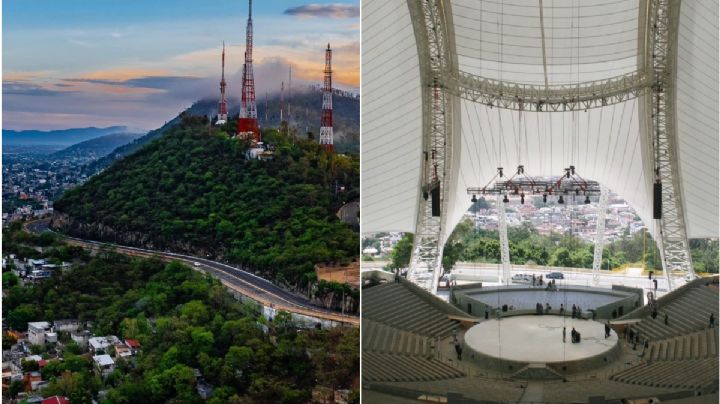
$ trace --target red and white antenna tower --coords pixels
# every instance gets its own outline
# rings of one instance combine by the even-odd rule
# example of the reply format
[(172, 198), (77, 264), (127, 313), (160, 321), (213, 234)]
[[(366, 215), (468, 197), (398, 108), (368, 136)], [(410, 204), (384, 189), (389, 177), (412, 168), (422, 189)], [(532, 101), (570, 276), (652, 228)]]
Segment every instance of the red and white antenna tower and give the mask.
[(325, 54), (324, 84), (321, 123), (319, 139), (319, 143), (324, 146), (327, 150), (334, 150), (333, 141), (332, 105), (332, 76), (331, 61), (332, 53), (329, 42)]
[(249, 10), (246, 34), (246, 39), (245, 62), (243, 66), (243, 80), (241, 100), (240, 118), (238, 124), (238, 135), (242, 138), (246, 138), (256, 142), (260, 141), (260, 133), (257, 118), (257, 110), (255, 92), (252, 57), (253, 39), (252, 10), (252, 0), (249, 0)]
[(225, 94), (226, 83), (224, 75), (225, 57), (225, 45), (223, 40), (222, 63), (222, 71), (220, 85), (220, 89), (221, 95), (219, 103), (218, 117), (217, 124), (224, 124), (227, 120), (227, 106)]
[(290, 115), (290, 105), (291, 93), (292, 73), (292, 68), (290, 65), (289, 70), (289, 77), (288, 94), (287, 113), (288, 119), (287, 119), (289, 123)]
[(281, 88), (280, 107), (280, 120), (281, 126), (284, 119), (284, 82), (281, 82)]

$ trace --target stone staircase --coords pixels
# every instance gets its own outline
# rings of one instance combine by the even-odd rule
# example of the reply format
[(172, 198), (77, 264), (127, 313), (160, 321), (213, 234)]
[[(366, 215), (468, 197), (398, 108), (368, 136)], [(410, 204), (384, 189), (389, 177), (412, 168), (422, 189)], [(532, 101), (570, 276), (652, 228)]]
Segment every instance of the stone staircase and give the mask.
[(427, 357), (432, 355), (430, 338), (409, 332), (395, 329), (372, 320), (363, 320), (362, 329), (362, 347), (363, 353), (368, 352), (382, 352)]
[(655, 361), (691, 360), (708, 358), (711, 357), (718, 358), (718, 328), (713, 328), (667, 339), (651, 342), (646, 355), (647, 360)]
[(719, 333), (717, 328), (712, 328), (651, 342), (644, 356), (644, 362), (621, 371), (611, 376), (609, 380), (636, 385), (666, 388), (696, 390), (716, 385), (719, 377), (718, 360), (718, 341)]
[[(648, 314), (642, 317), (643, 321), (633, 326), (635, 330), (640, 332), (641, 338), (647, 338), (652, 341), (666, 339), (699, 331), (708, 328), (710, 314), (714, 313), (717, 325), (718, 319), (718, 289), (712, 287), (702, 285), (693, 287), (668, 302), (664, 297), (659, 300), (658, 316), (655, 320)], [(668, 325), (664, 325), (664, 316), (667, 312), (668, 318)]]
[[(454, 311), (454, 308), (439, 300), (436, 304), (430, 304), (427, 299), (417, 295), (425, 292), (415, 290), (402, 283), (389, 283), (368, 288), (363, 290), (362, 305), (362, 312), (363, 322), (367, 319), (390, 325), (394, 328), (429, 337), (438, 337), (443, 338), (451, 335), (453, 330), (457, 326), (457, 322), (449, 319), (447, 313), (440, 310), (438, 306), (444, 304)], [(432, 295), (428, 298), (436, 299)]]
[(718, 378), (718, 361), (716, 356), (704, 359), (648, 362), (637, 365), (611, 376), (609, 380), (635, 385), (682, 389), (699, 389), (717, 382)]
[(363, 379), (368, 382), (400, 382), (431, 381), (457, 378), (465, 376), (464, 373), (438, 360), (416, 356), (403, 355), (399, 355), (387, 353), (369, 352), (363, 351), (362, 361), (363, 373)]

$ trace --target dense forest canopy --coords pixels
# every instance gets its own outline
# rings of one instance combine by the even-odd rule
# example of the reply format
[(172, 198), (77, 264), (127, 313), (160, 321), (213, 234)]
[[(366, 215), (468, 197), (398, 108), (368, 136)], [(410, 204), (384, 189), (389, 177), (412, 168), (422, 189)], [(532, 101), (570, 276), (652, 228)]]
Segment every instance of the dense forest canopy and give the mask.
[(323, 262), (347, 263), (358, 256), (358, 232), (334, 216), (340, 206), (359, 197), (359, 156), (329, 153), (312, 141), (288, 137), (273, 130), (263, 132), (263, 141), (276, 146), (273, 160), (261, 161), (247, 158), (248, 143), (237, 139), (231, 139), (223, 129), (209, 126), (206, 117), (183, 116), (181, 123), (139, 151), (119, 161), (81, 186), (67, 192), (55, 204), (55, 210), (85, 224), (92, 224), (94, 230), (70, 228), (70, 232), (78, 236), (113, 242), (119, 237), (126, 243), (132, 243), (133, 237), (123, 238), (123, 234), (142, 234), (155, 249), (171, 248), (193, 253), (202, 252), (262, 272), (273, 279), (299, 284), (314, 276), (314, 265)]
[[(304, 403), (310, 401), (312, 389), (317, 385), (339, 388), (356, 388), (359, 375), (359, 328), (338, 328), (327, 330), (299, 330), (292, 324), (289, 314), (281, 312), (270, 322), (261, 316), (257, 304), (237, 302), (216, 279), (199, 273), (177, 262), (167, 263), (157, 260), (132, 258), (105, 250), (93, 257), (83, 248), (67, 246), (48, 234), (38, 236), (26, 233), (15, 227), (4, 231), (3, 255), (16, 254), (21, 258), (42, 256), (52, 261), (71, 260), (74, 268), (68, 272), (57, 272), (53, 278), (36, 285), (20, 286), (8, 267), (3, 274), (4, 291), (3, 315), (12, 329), (26, 329), (28, 321), (48, 321), (72, 318), (93, 322), (93, 332), (97, 335), (115, 335), (123, 339), (139, 339), (143, 348), (135, 361), (127, 361), (117, 358), (116, 369), (104, 380), (94, 373), (92, 358), (65, 335), (61, 349), (53, 345), (32, 347), (34, 351), (50, 360), (42, 370), (43, 379), (51, 382), (42, 392), (45, 397), (57, 394), (69, 397), (72, 403), (90, 403), (100, 390), (108, 390), (104, 403), (161, 403), (170, 402), (199, 403), (204, 402), (197, 393), (195, 369), (199, 370), (205, 381), (214, 387), (209, 403), (263, 402), (268, 403)], [(41, 254), (33, 246), (45, 246)]]

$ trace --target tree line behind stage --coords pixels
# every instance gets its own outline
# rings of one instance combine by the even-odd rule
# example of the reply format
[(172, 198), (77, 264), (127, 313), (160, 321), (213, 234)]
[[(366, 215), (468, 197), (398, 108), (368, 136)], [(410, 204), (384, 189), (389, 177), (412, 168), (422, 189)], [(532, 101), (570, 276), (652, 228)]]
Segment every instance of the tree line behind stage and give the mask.
[[(511, 263), (517, 265), (533, 264), (565, 267), (593, 268), (594, 245), (574, 235), (566, 234), (541, 235), (530, 223), (524, 223), (520, 226), (508, 227), (508, 234)], [(500, 245), (498, 231), (475, 228), (471, 220), (463, 220), (455, 229), (446, 243), (442, 261), (444, 269), (448, 272), (458, 261), (496, 264), (500, 262)], [(641, 231), (631, 235), (627, 232), (619, 239), (605, 245), (603, 252), (603, 269), (608, 269), (608, 260), (611, 268), (616, 268), (626, 265), (643, 265), (649, 269), (662, 270), (660, 256), (654, 242), (647, 232)], [(718, 273), (718, 239), (692, 239), (690, 245), (695, 272)], [(409, 265), (412, 248), (413, 235), (407, 232), (397, 244), (390, 255), (390, 269), (404, 268)]]

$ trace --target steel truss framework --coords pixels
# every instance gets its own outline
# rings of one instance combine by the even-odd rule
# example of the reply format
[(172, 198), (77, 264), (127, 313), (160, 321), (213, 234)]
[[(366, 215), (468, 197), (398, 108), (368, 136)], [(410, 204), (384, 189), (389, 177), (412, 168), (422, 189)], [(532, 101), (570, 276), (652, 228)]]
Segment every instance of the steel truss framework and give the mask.
[(602, 265), (602, 258), (604, 245), (605, 227), (605, 221), (608, 203), (608, 190), (606, 187), (602, 186), (599, 200), (596, 227), (596, 236), (594, 246), (594, 252), (592, 272), (592, 280), (593, 286), (599, 286), (599, 276)]
[[(408, 274), (408, 278), (431, 292), (436, 291), (441, 269), (442, 248), (441, 242), (448, 195), (448, 182), (446, 176), (452, 148), (451, 124), (452, 106), (447, 89), (440, 85), (441, 80), (450, 70), (451, 59), (448, 34), (446, 30), (449, 25), (445, 20), (447, 15), (440, 0), (429, 0), (425, 1), (407, 0), (417, 45), (420, 63), (423, 110), (423, 146), (424, 154), (422, 183), (420, 188), (419, 205), (411, 264)], [(432, 210), (432, 192), (437, 186), (439, 195), (440, 215), (434, 216)]]
[(500, 194), (498, 194), (496, 200), (496, 204), (498, 215), (499, 232), (501, 252), (501, 266), (502, 270), (500, 275), (499, 282), (504, 285), (511, 285), (511, 271), (509, 247), (509, 241), (507, 231), (507, 226), (506, 207)]
[(662, 186), (662, 216), (660, 222), (660, 241), (663, 269), (667, 279), (669, 289), (672, 289), (671, 272), (678, 271), (694, 276), (686, 229), (682, 196), (680, 166), (677, 160), (677, 129), (675, 112), (676, 56), (680, 0), (649, 0), (648, 21), (648, 32), (650, 36), (651, 46), (646, 50), (650, 53), (645, 56), (646, 70), (652, 73), (652, 93), (648, 101), (651, 107), (651, 129), (648, 134), (652, 138), (656, 175)]
[(590, 109), (620, 103), (638, 97), (646, 92), (651, 83), (647, 76), (641, 72), (635, 72), (603, 80), (563, 85), (541, 86), (505, 82), (486, 78), (463, 72), (456, 72), (447, 77), (443, 84), (455, 95), (464, 99), (495, 107), (516, 110), (559, 112)]
[[(557, 86), (537, 86), (497, 81), (458, 71), (452, 64), (452, 48), (445, 2), (441, 0), (407, 1), (414, 30), (420, 63), (423, 106), (423, 144), (425, 155), (412, 259), (408, 277), (432, 292), (436, 290), (441, 267), (443, 233), (448, 202), (448, 171), (451, 160), (453, 100), (460, 98), (499, 108), (553, 112), (595, 108), (622, 102), (645, 95), (648, 110), (652, 112), (651, 124), (647, 135), (655, 157), (656, 174), (662, 185), (662, 216), (658, 243), (663, 256), (663, 267), (671, 290), (671, 272), (681, 271), (694, 275), (688, 245), (677, 155), (676, 118), (674, 114), (677, 34), (680, 0), (648, 0), (644, 18), (646, 34), (640, 48), (645, 50), (645, 64), (636, 72), (599, 81)], [(428, 192), (435, 186), (440, 187), (441, 216), (433, 216)]]

